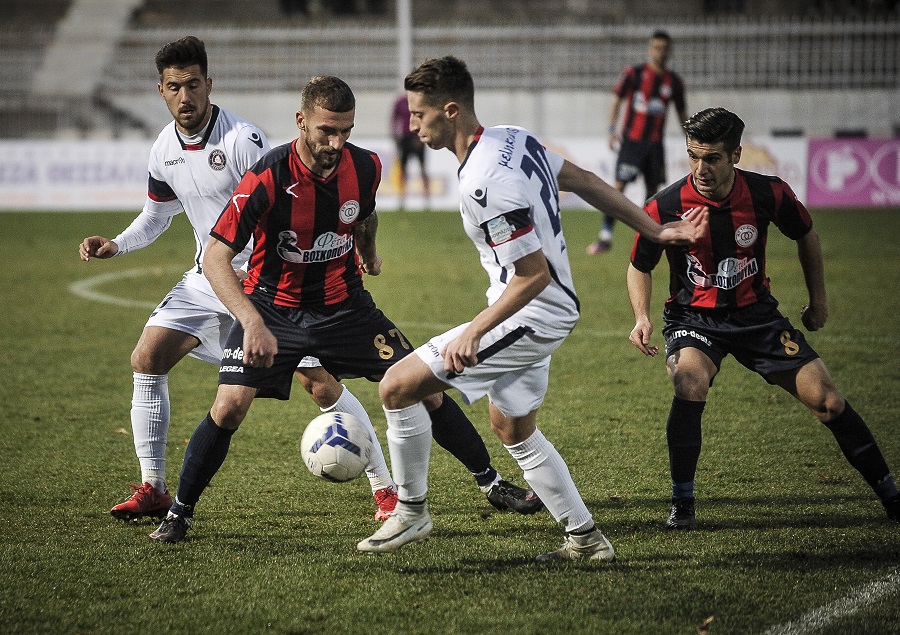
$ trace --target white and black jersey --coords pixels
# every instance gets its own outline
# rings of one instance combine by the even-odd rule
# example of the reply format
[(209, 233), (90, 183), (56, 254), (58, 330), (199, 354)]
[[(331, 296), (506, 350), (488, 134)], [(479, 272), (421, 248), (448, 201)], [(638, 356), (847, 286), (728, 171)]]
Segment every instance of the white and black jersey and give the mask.
[(489, 275), (488, 304), (494, 303), (504, 290), (514, 271), (514, 261), (542, 249), (550, 270), (553, 282), (510, 319), (530, 328), (537, 334), (552, 337), (564, 337), (574, 328), (579, 316), (579, 304), (574, 288), (561, 221), (557, 178), (564, 161), (562, 157), (546, 149), (525, 129), (511, 125), (480, 129), (459, 170), (460, 207), (465, 230), (478, 249), (482, 265)]

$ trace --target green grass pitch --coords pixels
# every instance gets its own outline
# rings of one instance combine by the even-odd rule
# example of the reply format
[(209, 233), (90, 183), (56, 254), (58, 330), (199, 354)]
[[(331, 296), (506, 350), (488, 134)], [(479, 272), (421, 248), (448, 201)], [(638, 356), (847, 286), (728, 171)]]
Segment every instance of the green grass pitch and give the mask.
[[(438, 447), (432, 453), (430, 500), (435, 526), (431, 539), (386, 557), (360, 556), (354, 545), (377, 527), (366, 481), (334, 485), (311, 478), (299, 458), (299, 437), (318, 410), (297, 386), (291, 402), (258, 401), (233, 441), (230, 456), (200, 502), (189, 542), (159, 545), (146, 538), (156, 523), (121, 523), (107, 513), (139, 477), (130, 431), (131, 372), (128, 358), (153, 304), (176, 282), (193, 257), (191, 232), (184, 217), (148, 249), (110, 261), (81, 263), (76, 248), (86, 234), (116, 235), (134, 213), (0, 213), (0, 250), (7, 261), (0, 324), (0, 633), (210, 633), (597, 634), (762, 633), (825, 607), (825, 625), (795, 632), (874, 634), (900, 633), (900, 526), (888, 523), (879, 502), (842, 457), (831, 435), (799, 403), (727, 359), (712, 391), (704, 419), (704, 447), (698, 475), (698, 531), (682, 533), (663, 532), (669, 489), (664, 428), (672, 393), (661, 358), (646, 359), (626, 340), (633, 323), (624, 283), (632, 232), (618, 224), (614, 250), (596, 258), (583, 254), (601, 221), (599, 213), (570, 211), (563, 218), (584, 317), (554, 358), (551, 385), (538, 425), (560, 450), (596, 520), (617, 548), (618, 561), (606, 567), (576, 564), (534, 565), (533, 556), (561, 545), (562, 531), (546, 512), (530, 517), (495, 513), (463, 468)], [(868, 422), (894, 470), (900, 469), (900, 209), (820, 211), (813, 214), (824, 245), (830, 306), (829, 325), (809, 336), (847, 396)], [(384, 274), (366, 280), (378, 303), (415, 343), (469, 318), (483, 306), (486, 278), (455, 213), (382, 213), (379, 240)], [(216, 367), (188, 358), (172, 372), (168, 477), (175, 487), (187, 439), (213, 402)], [(794, 245), (775, 231), (770, 235), (768, 269), (783, 310), (797, 323), (805, 291)], [(521, 472), (490, 431), (483, 400), (468, 409), (502, 474), (521, 484)], [(122, 307), (74, 295), (70, 285), (103, 274), (116, 274), (93, 290), (133, 304)], [(349, 384), (367, 407), (383, 439), (385, 426), (374, 385), (357, 379)], [(659, 316), (668, 276), (662, 267), (654, 273), (656, 343), (661, 343)], [(881, 594), (860, 600), (855, 592), (879, 581)], [(848, 612), (832, 608), (855, 597)]]

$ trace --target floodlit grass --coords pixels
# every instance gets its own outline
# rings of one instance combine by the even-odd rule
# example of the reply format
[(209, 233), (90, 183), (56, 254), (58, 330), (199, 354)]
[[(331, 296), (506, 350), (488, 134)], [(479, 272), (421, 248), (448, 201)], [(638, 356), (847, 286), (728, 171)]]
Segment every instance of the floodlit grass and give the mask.
[[(107, 514), (139, 477), (130, 431), (131, 372), (128, 358), (150, 310), (92, 302), (69, 292), (71, 283), (100, 274), (146, 268), (141, 276), (106, 282), (94, 290), (150, 305), (161, 299), (193, 257), (193, 240), (183, 217), (149, 249), (110, 261), (81, 263), (76, 248), (83, 236), (96, 233), (114, 236), (133, 214), (0, 214), (0, 247), (7, 260), (0, 334), (0, 501), (0, 633), (510, 633), (515, 635), (569, 633), (695, 633), (710, 616), (709, 633), (760, 633), (842, 598), (873, 581), (896, 575), (900, 562), (900, 527), (889, 523), (863, 480), (847, 465), (828, 431), (789, 397), (728, 359), (713, 389), (705, 414), (704, 447), (698, 477), (698, 532), (663, 532), (669, 490), (664, 428), (672, 393), (661, 358), (645, 359), (626, 339), (633, 323), (623, 282), (632, 232), (619, 224), (613, 251), (597, 258), (583, 255), (601, 220), (598, 213), (567, 212), (564, 222), (583, 313), (581, 324), (554, 357), (551, 387), (538, 424), (563, 454), (598, 524), (611, 537), (620, 558), (610, 566), (533, 565), (533, 556), (561, 545), (562, 533), (546, 512), (529, 518), (494, 512), (463, 468), (438, 447), (433, 450), (430, 499), (435, 525), (431, 540), (386, 557), (359, 556), (354, 545), (377, 527), (366, 482), (337, 485), (314, 480), (299, 461), (299, 434), (318, 410), (298, 387), (291, 402), (258, 401), (233, 441), (230, 456), (201, 501), (189, 542), (159, 545), (146, 538), (156, 523), (120, 523)], [(825, 252), (831, 313), (827, 328), (809, 336), (844, 392), (871, 426), (893, 468), (900, 466), (900, 344), (896, 333), (900, 324), (900, 215), (897, 210), (817, 212)], [(366, 281), (380, 305), (416, 343), (471, 316), (483, 306), (486, 279), (454, 213), (384, 213), (379, 234), (384, 274)], [(172, 423), (169, 438), (169, 479), (175, 485), (187, 440), (213, 401), (216, 368), (188, 358), (171, 373)], [(796, 321), (806, 295), (793, 243), (774, 232), (769, 239), (769, 273), (783, 310)], [(812, 633), (900, 633), (900, 588)], [(521, 483), (521, 472), (488, 429), (484, 401), (468, 409), (502, 473)], [(374, 385), (358, 379), (349, 383), (368, 409), (383, 439), (384, 422)], [(658, 269), (654, 316), (660, 313), (668, 273)]]

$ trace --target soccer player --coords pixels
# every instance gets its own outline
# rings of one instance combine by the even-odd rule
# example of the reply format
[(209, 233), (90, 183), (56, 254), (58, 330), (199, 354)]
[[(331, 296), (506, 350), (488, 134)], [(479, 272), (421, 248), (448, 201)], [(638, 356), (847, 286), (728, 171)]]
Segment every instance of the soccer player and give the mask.
[(410, 115), (405, 92), (396, 99), (393, 107), (390, 125), (390, 132), (395, 144), (399, 169), (399, 206), (401, 210), (405, 207), (405, 198), (408, 176), (407, 166), (414, 157), (418, 162), (424, 190), (425, 206), (428, 207), (430, 187), (428, 174), (426, 169), (425, 146), (409, 128), (409, 119)]
[[(691, 173), (647, 201), (645, 211), (659, 223), (676, 218), (685, 209), (702, 204), (710, 208), (710, 238), (695, 245), (665, 248), (670, 270), (670, 293), (663, 313), (666, 364), (675, 392), (666, 427), (672, 483), (672, 501), (667, 529), (695, 529), (695, 473), (701, 449), (701, 418), (710, 388), (723, 360), (730, 353), (743, 365), (798, 399), (832, 432), (842, 452), (881, 499), (890, 519), (900, 522), (900, 496), (884, 458), (866, 423), (837, 389), (828, 369), (803, 336), (779, 311), (765, 270), (767, 238), (770, 224), (795, 242), (810, 301), (799, 314), (803, 325), (812, 332), (824, 327), (828, 315), (822, 254), (818, 235), (807, 210), (782, 179), (736, 169), (741, 156), (741, 137), (745, 125), (737, 115), (722, 108), (710, 108), (694, 114), (684, 124)], [(657, 356), (659, 348), (649, 343), (653, 329), (648, 313), (651, 295), (651, 273), (664, 251), (641, 233), (637, 235), (627, 276), (627, 287), (636, 322), (629, 339), (644, 355)]]
[[(143, 210), (123, 232), (112, 240), (99, 236), (86, 237), (80, 246), (81, 259), (117, 257), (149, 245), (169, 227), (174, 216), (185, 211), (194, 230), (197, 247), (194, 265), (151, 314), (131, 357), (134, 379), (131, 417), (134, 442), (141, 469), (142, 483), (127, 500), (111, 508), (112, 516), (125, 520), (165, 515), (173, 502), (166, 486), (166, 444), (170, 418), (168, 373), (186, 355), (219, 364), (233, 319), (211, 288), (201, 268), (206, 237), (245, 171), (271, 148), (260, 129), (209, 101), (212, 85), (204, 43), (191, 35), (162, 47), (155, 60), (159, 76), (158, 89), (174, 120), (163, 129), (150, 151), (148, 195)], [(368, 426), (375, 447), (367, 472), (377, 507), (375, 518), (385, 520), (396, 504), (396, 492), (369, 417), (356, 397), (321, 367), (313, 357), (302, 360), (296, 374), (320, 409), (350, 412)], [(249, 254), (249, 249), (236, 253), (231, 266), (241, 276)]]
[[(334, 76), (313, 77), (302, 90), (300, 111), (296, 115), (298, 138), (269, 152), (245, 174), (212, 229), (201, 264), (213, 290), (236, 319), (227, 338), (220, 368), (218, 392), (209, 413), (194, 432), (187, 447), (175, 500), (164, 520), (149, 537), (162, 542), (181, 542), (191, 524), (196, 503), (227, 455), (232, 435), (242, 423), (255, 397), (289, 399), (292, 372), (306, 356), (316, 356), (329, 374), (342, 378), (361, 377), (377, 381), (390, 366), (413, 350), (399, 329), (378, 309), (363, 285), (361, 272), (377, 276), (382, 268), (375, 242), (378, 220), (375, 211), (375, 194), (381, 178), (381, 164), (376, 154), (347, 143), (355, 118), (355, 98), (348, 85)], [(458, 405), (439, 391), (427, 398), (429, 415), (443, 436), (439, 442), (467, 466), (482, 463), (482, 473), (473, 473), (489, 501), (498, 509), (514, 509), (521, 513), (534, 513), (543, 506), (535, 494), (503, 480), (490, 464), (484, 443)], [(242, 283), (232, 271), (233, 260), (254, 241), (246, 279)]]
[(475, 245), (490, 282), (487, 307), (470, 321), (434, 338), (390, 369), (379, 386), (388, 424), (387, 433), (394, 477), (400, 492), (395, 514), (373, 535), (357, 545), (362, 552), (394, 552), (405, 544), (425, 539), (433, 528), (426, 499), (431, 427), (422, 399), (449, 386), (458, 389), (468, 404), (488, 394), (491, 425), (553, 517), (565, 526), (567, 537), (562, 548), (539, 557), (539, 561), (554, 559), (613, 561), (615, 549), (597, 528), (560, 454), (536, 427), (536, 415), (548, 386), (550, 356), (574, 327), (579, 317), (579, 302), (574, 290), (561, 223), (558, 191), (573, 191), (593, 206), (605, 209), (637, 230), (668, 245), (695, 241), (705, 232), (705, 209), (686, 212), (684, 220), (661, 227), (607, 183), (543, 147), (528, 131), (512, 125), (483, 129), (474, 110), (474, 82), (464, 62), (454, 57), (428, 60), (405, 79), (411, 113), (411, 128), (431, 149), (447, 148), (458, 158), (460, 207), (465, 231)]
[[(615, 170), (615, 187), (621, 192), (641, 174), (644, 180), (647, 198), (656, 193), (666, 180), (663, 138), (665, 131), (665, 120), (669, 103), (674, 103), (680, 122), (687, 118), (684, 84), (681, 78), (666, 67), (671, 50), (671, 37), (664, 31), (657, 31), (650, 37), (647, 62), (627, 67), (623, 70), (615, 87), (609, 126), (609, 144), (611, 149), (619, 150)], [(615, 218), (606, 213), (597, 241), (587, 247), (587, 253), (592, 255), (603, 253), (611, 248)], [(624, 119), (619, 131), (619, 115), (623, 101), (625, 105)]]

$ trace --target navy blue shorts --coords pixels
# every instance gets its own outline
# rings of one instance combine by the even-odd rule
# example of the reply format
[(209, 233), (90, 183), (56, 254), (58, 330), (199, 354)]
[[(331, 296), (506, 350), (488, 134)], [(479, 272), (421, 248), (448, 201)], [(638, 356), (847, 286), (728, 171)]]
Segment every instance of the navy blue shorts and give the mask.
[(301, 359), (307, 356), (316, 357), (327, 371), (339, 379), (363, 377), (377, 382), (393, 364), (412, 352), (414, 348), (396, 326), (377, 307), (368, 291), (362, 290), (344, 302), (334, 306), (311, 309), (296, 309), (279, 306), (253, 296), (249, 297), (278, 342), (278, 352), (271, 368), (256, 368), (243, 364), (243, 329), (239, 322), (235, 322), (229, 334), (219, 373), (219, 384), (248, 386), (259, 389), (257, 397), (289, 399), (293, 375)]
[(630, 183), (636, 179), (639, 173), (643, 176), (648, 193), (654, 193), (666, 180), (664, 150), (662, 143), (642, 142), (637, 142), (624, 139), (621, 144), (616, 164), (615, 173), (616, 180), (626, 183)]
[(704, 353), (720, 368), (722, 360), (730, 353), (742, 365), (766, 378), (773, 373), (795, 370), (820, 357), (809, 344), (801, 331), (793, 327), (790, 321), (779, 312), (777, 300), (771, 299), (737, 310), (699, 310), (675, 306), (666, 308), (663, 315), (667, 357), (683, 348), (696, 348)]

